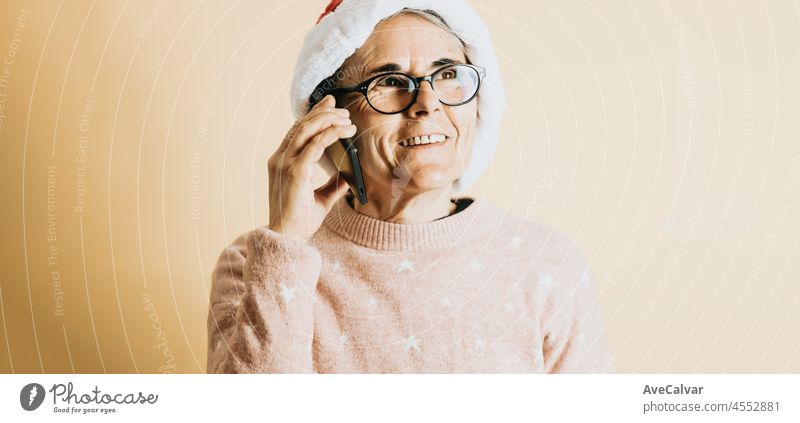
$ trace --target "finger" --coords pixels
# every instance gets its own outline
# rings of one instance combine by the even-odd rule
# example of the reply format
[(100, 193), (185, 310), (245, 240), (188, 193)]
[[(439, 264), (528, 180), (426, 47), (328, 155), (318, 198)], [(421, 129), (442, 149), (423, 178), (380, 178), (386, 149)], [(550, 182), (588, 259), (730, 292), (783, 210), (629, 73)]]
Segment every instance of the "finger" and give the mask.
[(311, 137), (317, 133), (333, 125), (347, 125), (352, 124), (350, 120), (331, 111), (317, 113), (313, 119), (309, 120), (297, 120), (287, 132), (281, 144), (276, 151), (277, 155), (292, 157), (296, 156), (302, 148), (302, 145)]
[(335, 108), (336, 103), (335, 98), (331, 95), (326, 95), (319, 103), (315, 104), (312, 108), (306, 115), (302, 116), (296, 120), (287, 132), (277, 150), (277, 152), (284, 152), (292, 139), (294, 139), (301, 125), (305, 122), (316, 117), (321, 113), (328, 112), (334, 112), (346, 118), (349, 117), (349, 110), (341, 108)]
[(302, 122), (299, 120), (295, 120), (285, 135), (281, 143), (276, 151), (277, 153), (281, 153), (285, 151), (289, 143), (295, 136)]
[(314, 110), (321, 107), (330, 107), (335, 105), (335, 99), (333, 95), (329, 94), (328, 94), (324, 96), (322, 100), (321, 100), (312, 107), (311, 110)]
[(328, 94), (319, 102), (312, 107), (309, 111), (309, 113), (319, 109), (328, 108), (335, 108), (336, 104), (336, 100), (334, 96), (330, 94)]
[(303, 150), (298, 157), (301, 162), (308, 163), (315, 163), (319, 161), (324, 153), (325, 149), (332, 144), (342, 138), (348, 138), (353, 136), (357, 133), (355, 125), (347, 126), (333, 126), (321, 132), (315, 136), (304, 146)]
[(319, 103), (315, 104), (309, 112), (303, 116), (298, 119), (302, 121), (308, 120), (312, 118), (317, 114), (321, 112), (329, 111), (333, 111), (345, 117), (349, 117), (349, 110), (345, 108), (337, 108), (335, 99), (332, 95), (328, 95)]
[(349, 187), (349, 186), (343, 177), (337, 172), (321, 187), (316, 190), (317, 197), (324, 205), (327, 210), (330, 210), (334, 203), (346, 193)]
[(313, 137), (326, 130), (332, 127), (349, 127), (352, 123), (350, 119), (331, 112), (326, 112), (319, 115), (313, 119), (300, 124), (296, 132), (286, 148), (285, 153), (291, 157), (299, 155), (309, 141)]

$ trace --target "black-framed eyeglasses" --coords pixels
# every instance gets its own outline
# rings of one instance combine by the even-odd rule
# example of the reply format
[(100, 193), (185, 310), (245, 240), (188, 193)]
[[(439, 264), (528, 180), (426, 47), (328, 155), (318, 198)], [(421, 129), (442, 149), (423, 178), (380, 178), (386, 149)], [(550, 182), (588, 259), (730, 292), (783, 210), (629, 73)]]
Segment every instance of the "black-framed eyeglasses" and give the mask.
[(415, 77), (399, 72), (388, 72), (371, 77), (355, 86), (334, 88), (323, 93), (319, 98), (329, 94), (336, 96), (342, 94), (357, 92), (363, 94), (369, 105), (376, 111), (383, 114), (394, 114), (403, 112), (409, 109), (416, 101), (422, 81), (428, 81), (441, 103), (450, 106), (458, 106), (466, 104), (473, 100), (477, 95), (486, 72), (483, 67), (469, 64), (451, 64), (438, 69), (430, 75), (421, 77)]

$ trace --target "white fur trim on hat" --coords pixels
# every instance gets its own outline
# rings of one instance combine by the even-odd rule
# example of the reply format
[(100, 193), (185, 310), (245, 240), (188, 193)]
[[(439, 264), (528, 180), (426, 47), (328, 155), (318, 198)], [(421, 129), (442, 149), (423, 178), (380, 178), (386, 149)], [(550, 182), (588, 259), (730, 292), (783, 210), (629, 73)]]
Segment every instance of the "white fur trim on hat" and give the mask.
[[(472, 154), (463, 174), (455, 183), (454, 194), (462, 193), (475, 182), (491, 161), (499, 140), (501, 119), (505, 108), (505, 94), (502, 84), (499, 66), (487, 27), (476, 13), (462, 0), (344, 0), (335, 10), (327, 15), (307, 34), (296, 64), (291, 87), (291, 99), (294, 116), (299, 117), (307, 113), (309, 106), (308, 100), (314, 89), (326, 78), (332, 75), (366, 40), (380, 21), (404, 8), (429, 9), (438, 13), (466, 45), (466, 53), (472, 63), (484, 67), (486, 71), (478, 101), (478, 117)], [(326, 155), (319, 163), (330, 176), (337, 171), (333, 163)]]

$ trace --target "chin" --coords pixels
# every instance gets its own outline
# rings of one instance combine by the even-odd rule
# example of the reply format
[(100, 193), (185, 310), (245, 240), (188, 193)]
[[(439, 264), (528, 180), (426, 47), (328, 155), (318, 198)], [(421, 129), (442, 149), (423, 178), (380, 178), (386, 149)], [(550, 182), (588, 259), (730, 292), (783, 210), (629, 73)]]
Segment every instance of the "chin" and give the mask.
[(456, 178), (443, 171), (427, 171), (423, 172), (416, 172), (410, 179), (407, 188), (415, 189), (419, 191), (425, 191), (444, 188), (450, 186), (455, 182)]

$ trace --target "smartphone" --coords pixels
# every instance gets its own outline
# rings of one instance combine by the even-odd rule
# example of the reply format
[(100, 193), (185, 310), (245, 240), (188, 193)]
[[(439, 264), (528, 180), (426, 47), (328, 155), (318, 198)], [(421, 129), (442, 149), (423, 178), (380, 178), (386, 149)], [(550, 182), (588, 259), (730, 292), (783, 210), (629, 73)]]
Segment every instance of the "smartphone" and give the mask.
[(349, 138), (343, 138), (327, 147), (326, 151), (330, 156), (341, 175), (354, 191), (360, 203), (363, 205), (367, 204), (366, 192), (363, 175), (358, 156), (358, 152), (355, 141)]

